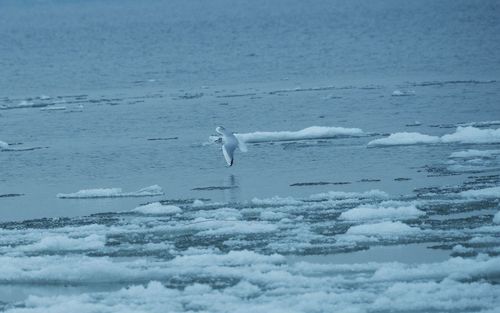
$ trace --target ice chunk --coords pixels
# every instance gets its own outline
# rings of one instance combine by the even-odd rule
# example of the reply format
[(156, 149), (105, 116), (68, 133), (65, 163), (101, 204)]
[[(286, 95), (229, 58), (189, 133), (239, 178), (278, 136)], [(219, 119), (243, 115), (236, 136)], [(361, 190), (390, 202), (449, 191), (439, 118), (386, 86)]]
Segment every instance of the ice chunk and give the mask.
[(475, 190), (471, 190), (463, 191), (459, 194), (463, 197), (470, 198), (500, 198), (500, 187), (492, 187), (488, 188), (481, 189)]
[(493, 223), (498, 224), (500, 224), (500, 211), (496, 213), (493, 218)]
[(454, 152), (448, 157), (453, 158), (487, 158), (497, 154), (500, 154), (500, 150), (479, 150), (469, 149), (469, 150)]
[(204, 202), (201, 200), (197, 199), (196, 198), (193, 202), (192, 206), (195, 207), (200, 207), (204, 205)]
[(418, 233), (420, 229), (409, 226), (401, 222), (397, 221), (395, 222), (388, 221), (384, 222), (370, 224), (365, 224), (353, 226), (348, 229), (347, 234), (354, 235), (362, 235), (387, 236), (396, 235), (394, 236), (412, 234)]
[(413, 96), (415, 95), (415, 91), (411, 90), (394, 90), (391, 95), (394, 96)]
[(9, 149), (9, 144), (5, 142), (1, 141), (0, 142), (0, 150), (5, 150)]
[(123, 192), (121, 188), (111, 188), (95, 189), (91, 189), (81, 190), (77, 192), (68, 194), (60, 193), (56, 195), (58, 198), (65, 199), (74, 199), (97, 198), (104, 198), (127, 197), (142, 197), (163, 195), (164, 193), (161, 187), (157, 185), (153, 185), (134, 192)]
[(326, 200), (349, 199), (371, 198), (380, 199), (385, 199), (390, 196), (385, 192), (381, 191), (377, 189), (372, 190), (360, 193), (356, 192), (347, 192), (331, 191), (326, 193), (322, 193), (311, 195), (310, 198), (314, 200)]
[(242, 234), (265, 233), (269, 233), (277, 231), (278, 227), (274, 224), (262, 222), (250, 222), (246, 221), (230, 220), (219, 221), (213, 220), (207, 220), (207, 223), (202, 223), (201, 227), (209, 228), (207, 230), (203, 230), (197, 233), (197, 235), (204, 236), (209, 236), (231, 234)]
[(396, 219), (400, 220), (416, 218), (425, 214), (424, 212), (416, 208), (415, 205), (404, 205), (396, 207), (395, 206), (385, 207), (374, 207), (371, 205), (363, 205), (358, 207), (354, 208), (342, 213), (339, 218), (345, 220), (356, 221), (363, 220), (386, 219)]
[(21, 247), (23, 251), (37, 251), (44, 250), (53, 251), (76, 250), (86, 250), (103, 248), (105, 243), (105, 237), (100, 235), (93, 234), (83, 238), (71, 238), (67, 236), (61, 235), (49, 236), (42, 238), (39, 242)]
[(285, 197), (273, 196), (275, 197), (264, 199), (254, 198), (251, 200), (252, 204), (259, 205), (299, 205), (303, 204), (303, 202), (292, 197)]
[(452, 250), (455, 253), (464, 254), (469, 253), (474, 251), (475, 250), (471, 248), (467, 248), (462, 245), (458, 244), (453, 247)]
[(182, 209), (176, 206), (172, 205), (162, 205), (162, 204), (158, 202), (153, 202), (155, 203), (151, 203), (137, 207), (131, 211), (142, 213), (145, 214), (153, 214), (170, 215), (180, 213), (182, 212)]
[(256, 132), (248, 133), (240, 133), (234, 135), (241, 141), (249, 143), (258, 142), (281, 141), (303, 140), (310, 139), (332, 138), (341, 137), (345, 137), (360, 136), (364, 134), (362, 130), (358, 128), (328, 127), (313, 126), (297, 131)]
[(444, 135), (442, 137), (426, 135), (416, 132), (401, 132), (392, 134), (388, 137), (374, 140), (369, 142), (367, 146), (385, 146), (404, 145), (427, 144), (452, 143), (482, 144), (489, 143), (500, 143), (500, 129), (481, 129), (469, 126), (470, 127), (458, 127), (455, 133)]
[(400, 133), (396, 133), (392, 134), (388, 137), (374, 140), (369, 142), (367, 146), (382, 146), (403, 145), (426, 144), (435, 144), (440, 142), (439, 137), (426, 135), (416, 132), (402, 132)]
[(455, 133), (442, 136), (441, 138), (442, 142), (447, 143), (457, 142), (462, 143), (470, 143), (474, 144), (489, 143), (500, 143), (500, 129), (481, 129), (469, 126), (470, 127), (458, 127)]

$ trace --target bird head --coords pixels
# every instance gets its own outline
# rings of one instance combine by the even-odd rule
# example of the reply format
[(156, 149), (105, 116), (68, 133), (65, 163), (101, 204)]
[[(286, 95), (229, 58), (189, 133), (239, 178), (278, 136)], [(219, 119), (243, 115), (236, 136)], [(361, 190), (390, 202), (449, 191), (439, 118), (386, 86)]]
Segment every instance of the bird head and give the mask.
[(221, 126), (219, 126), (216, 128), (216, 132), (223, 135), (225, 132), (225, 128)]

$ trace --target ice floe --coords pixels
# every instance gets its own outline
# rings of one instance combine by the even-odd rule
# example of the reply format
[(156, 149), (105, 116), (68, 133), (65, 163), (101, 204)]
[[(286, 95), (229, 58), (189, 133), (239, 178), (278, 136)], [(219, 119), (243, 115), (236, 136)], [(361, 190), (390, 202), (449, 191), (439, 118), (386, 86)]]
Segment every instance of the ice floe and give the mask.
[[(81, 263), (75, 263), (87, 269), (78, 275), (69, 264), (73, 259), (51, 261), (62, 261), (61, 268), (64, 276), (56, 272), (53, 278), (79, 279), (82, 283), (96, 277), (99, 282), (102, 278), (125, 277), (130, 279), (129, 284), (117, 290), (51, 296), (47, 295), (31, 296), (16, 306), (8, 307), (6, 312), (64, 312), (69, 308), (74, 312), (162, 312), (166, 310), (174, 312), (194, 311), (205, 312), (328, 312), (332, 310), (344, 312), (399, 311), (428, 311), (453, 312), (462, 310), (495, 312), (500, 299), (500, 287), (480, 278), (485, 277), (498, 277), (499, 258), (471, 259), (454, 258), (444, 262), (409, 265), (397, 263), (339, 264), (318, 264), (303, 262), (290, 266), (284, 265), (284, 257), (277, 255), (266, 256), (243, 251), (219, 255), (211, 253), (179, 257), (169, 262), (146, 262), (140, 261), (112, 262), (108, 260), (92, 263), (83, 258)], [(37, 272), (32, 264), (21, 262), (27, 277), (32, 275), (41, 281), (58, 268), (50, 264), (39, 263), (49, 271)], [(168, 277), (182, 276), (192, 274), (205, 280), (191, 282), (180, 289), (168, 282)], [(216, 277), (225, 282), (222, 286), (214, 285)], [(10, 267), (12, 260), (4, 260), (8, 262), (6, 269), (21, 273)], [(1, 273), (0, 277), (4, 282), (7, 275)]]
[(385, 138), (376, 139), (369, 142), (367, 146), (383, 146), (402, 145), (425, 144), (435, 144), (440, 142), (439, 137), (426, 135), (416, 132), (403, 132), (399, 133), (395, 133)]
[(383, 203), (377, 206), (371, 205), (362, 205), (344, 212), (340, 215), (339, 219), (352, 221), (375, 220), (387, 219), (394, 220), (400, 220), (416, 218), (425, 214), (426, 213), (418, 209), (417, 209), (415, 205), (408, 205), (407, 203), (401, 204), (389, 202), (385, 204)]
[(162, 205), (162, 204), (158, 202), (153, 202), (155, 203), (151, 203), (137, 207), (131, 211), (142, 213), (145, 214), (154, 214), (167, 215), (176, 214), (182, 212), (182, 209), (177, 206), (171, 205)]
[(381, 236), (395, 236), (419, 233), (420, 229), (413, 227), (411, 227), (399, 221), (394, 222), (388, 221), (370, 224), (365, 224), (353, 226), (348, 229), (347, 234), (352, 235), (358, 235)]
[(96, 249), (103, 248), (105, 243), (105, 238), (101, 235), (94, 234), (81, 238), (71, 238), (67, 236), (63, 235), (59, 235), (43, 237), (41, 240), (35, 243), (21, 247), (23, 251), (54, 251), (77, 250), (81, 250)]
[(494, 215), (493, 222), (496, 224), (500, 224), (500, 211), (498, 212)]
[(367, 146), (385, 146), (404, 145), (427, 144), (452, 143), (475, 144), (500, 143), (500, 129), (481, 129), (470, 126), (466, 127), (458, 127), (454, 133), (441, 136), (432, 136), (414, 132), (405, 132), (395, 133), (385, 138), (376, 139), (369, 142)]
[(5, 142), (1, 141), (0, 142), (0, 150), (4, 150), (9, 149), (9, 144)]
[(488, 187), (490, 188), (485, 188), (481, 189), (473, 190), (462, 191), (460, 194), (461, 196), (469, 198), (496, 198), (500, 199), (500, 187)]
[(391, 95), (395, 97), (402, 96), (413, 96), (415, 95), (415, 91), (411, 90), (394, 90)]
[(500, 150), (481, 150), (469, 149), (469, 150), (454, 152), (448, 157), (453, 158), (487, 158), (491, 157), (495, 155), (500, 155)]
[(244, 142), (250, 143), (278, 141), (287, 141), (302, 140), (331, 138), (346, 137), (361, 136), (365, 134), (361, 129), (357, 128), (331, 127), (313, 126), (297, 131), (286, 131), (264, 132), (240, 133), (234, 134), (238, 139)]
[[(83, 217), (0, 223), (0, 283), (4, 286), (51, 286), (52, 294), (40, 293), (0, 304), (1, 310), (8, 312), (61, 312), (71, 307), (73, 312), (179, 311), (218, 312), (258, 311), (273, 312), (308, 312), (352, 311), (356, 312), (387, 311), (394, 309), (420, 311), (495, 310), (500, 302), (500, 266), (497, 213), (492, 219), (492, 212), (498, 212), (498, 198), (478, 198), (443, 188), (442, 198), (425, 199), (412, 196), (393, 196), (383, 191), (347, 192), (332, 191), (303, 197), (275, 197), (236, 203), (222, 203), (189, 199), (155, 202), (140, 206), (131, 212), (104, 213)], [(323, 260), (341, 253), (405, 244), (434, 245), (434, 249), (422, 248), (431, 255), (435, 249), (446, 249), (445, 257), (436, 261), (422, 260), (415, 262), (358, 260), (340, 263), (314, 261), (314, 255), (321, 255)], [(471, 191), (489, 195), (492, 191), (485, 188), (472, 190), (484, 185), (465, 184)], [(66, 286), (79, 286), (77, 292), (65, 293)], [(291, 263), (288, 256), (307, 257)], [(418, 295), (426, 297), (426, 301), (412, 301)], [(449, 297), (456, 297), (457, 301), (449, 301)], [(410, 247), (404, 253), (413, 253)]]
[(364, 192), (347, 192), (333, 191), (311, 195), (310, 198), (314, 200), (340, 199), (348, 199), (365, 198), (386, 199), (390, 197), (386, 192), (375, 189)]
[(89, 189), (81, 190), (77, 192), (68, 194), (60, 193), (55, 196), (62, 199), (67, 199), (104, 198), (127, 197), (143, 197), (163, 195), (164, 193), (161, 187), (157, 185), (153, 185), (139, 190), (134, 192), (123, 192), (121, 188), (109, 188), (93, 189)]

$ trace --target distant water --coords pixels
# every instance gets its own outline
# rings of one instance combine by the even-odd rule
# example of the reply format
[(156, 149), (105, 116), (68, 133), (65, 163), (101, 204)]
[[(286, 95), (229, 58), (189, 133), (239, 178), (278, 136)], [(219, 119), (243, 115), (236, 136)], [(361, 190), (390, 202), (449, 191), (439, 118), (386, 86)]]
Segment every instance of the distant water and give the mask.
[(291, 87), (318, 80), (349, 84), (353, 82), (378, 83), (382, 80), (398, 83), (407, 81), (477, 79), (498, 79), (500, 63), (498, 34), (500, 30), (498, 1), (414, 1), (317, 1), (313, 4), (302, 1), (240, 1), (218, 0), (207, 3), (200, 1), (149, 1), (145, 3), (130, 0), (118, 1), (3, 0), (0, 6), (0, 50), (2, 73), (0, 80), (3, 96), (77, 93), (114, 88), (135, 88), (142, 86), (189, 88), (204, 86), (226, 86), (238, 83), (265, 83), (287, 81)]

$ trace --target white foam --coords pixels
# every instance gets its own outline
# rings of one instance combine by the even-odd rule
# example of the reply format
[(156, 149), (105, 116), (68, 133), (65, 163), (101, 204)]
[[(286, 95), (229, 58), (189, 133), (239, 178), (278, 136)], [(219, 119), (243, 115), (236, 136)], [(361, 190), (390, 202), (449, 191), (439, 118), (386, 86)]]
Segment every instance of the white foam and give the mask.
[(385, 236), (392, 236), (412, 234), (419, 233), (420, 229), (409, 226), (403, 223), (398, 221), (394, 222), (388, 221), (384, 222), (358, 225), (350, 227), (346, 233), (352, 235), (362, 235)]
[(74, 199), (97, 198), (103, 198), (126, 197), (142, 197), (162, 195), (164, 194), (161, 187), (157, 185), (153, 185), (134, 192), (123, 192), (121, 188), (113, 188), (91, 189), (81, 190), (77, 192), (68, 194), (60, 193), (56, 195), (58, 198), (65, 199)]
[(500, 198), (500, 187), (492, 187), (488, 188), (481, 189), (475, 190), (471, 190), (463, 191), (459, 194), (463, 197), (470, 198)]
[(288, 141), (299, 140), (314, 139), (329, 138), (344, 137), (361, 136), (364, 134), (362, 130), (358, 128), (328, 127), (313, 126), (297, 131), (287, 131), (265, 132), (239, 133), (234, 135), (240, 140), (247, 143), (277, 141)]
[(389, 137), (377, 139), (369, 142), (367, 146), (385, 146), (404, 145), (427, 144), (452, 143), (475, 144), (496, 143), (500, 143), (500, 129), (481, 129), (469, 126), (470, 127), (458, 127), (455, 133), (444, 135), (440, 137), (427, 135), (415, 132), (403, 132), (391, 134)]
[(415, 205), (390, 206), (386, 207), (382, 206), (365, 205), (361, 205), (361, 206), (354, 208), (342, 213), (339, 218), (343, 220), (357, 221), (364, 220), (382, 220), (386, 219), (395, 220), (402, 220), (416, 218), (425, 214), (426, 213), (416, 208)]
[(182, 209), (176, 206), (172, 205), (162, 205), (162, 204), (158, 202), (153, 202), (155, 203), (151, 203), (137, 207), (131, 211), (142, 213), (145, 214), (151, 214), (168, 215), (177, 214), (182, 212)]

